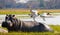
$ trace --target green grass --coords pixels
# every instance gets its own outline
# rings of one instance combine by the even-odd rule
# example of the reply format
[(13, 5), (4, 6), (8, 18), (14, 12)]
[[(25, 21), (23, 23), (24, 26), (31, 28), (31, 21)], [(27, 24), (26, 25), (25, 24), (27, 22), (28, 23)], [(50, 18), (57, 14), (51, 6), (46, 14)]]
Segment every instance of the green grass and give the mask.
[(0, 14), (30, 14), (30, 12), (0, 12)]
[(52, 25), (50, 27), (54, 30), (60, 32), (60, 25), (54, 25), (56, 26)]
[[(30, 14), (30, 10), (28, 9), (0, 9), (0, 14)], [(37, 9), (39, 14), (46, 12), (57, 13), (57, 12), (60, 13), (60, 9), (48, 9), (50, 10), (46, 9), (41, 9), (43, 10)]]
[[(54, 33), (48, 32), (42, 33), (44, 32), (37, 32), (39, 33), (35, 32), (29, 32), (31, 33), (24, 32), (20, 32), (16, 33), (17, 32), (13, 33), (3, 33), (5, 34), (1, 33), (1, 35), (56, 35), (57, 33), (56, 34)], [(58, 33), (58, 34), (59, 34), (60, 33)]]
[(29, 10), (23, 9), (1, 9), (0, 12), (0, 14), (29, 14), (30, 13)]
[[(58, 31), (56, 32), (14, 32), (4, 33), (0, 33), (0, 35), (60, 35), (60, 26), (59, 25), (55, 25), (54, 27), (54, 25), (50, 25), (50, 26), (54, 31)], [(58, 33), (57, 34), (57, 32), (58, 32)]]

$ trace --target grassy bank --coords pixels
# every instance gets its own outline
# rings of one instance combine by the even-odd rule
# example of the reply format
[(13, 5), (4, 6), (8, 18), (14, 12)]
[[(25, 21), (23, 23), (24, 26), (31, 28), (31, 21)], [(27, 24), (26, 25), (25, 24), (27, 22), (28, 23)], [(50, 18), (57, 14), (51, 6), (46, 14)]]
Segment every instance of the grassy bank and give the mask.
[(19, 9), (1, 9), (0, 12), (0, 14), (29, 14), (30, 13), (29, 10), (25, 10)]
[[(0, 14), (30, 14), (30, 10), (28, 9), (0, 9)], [(43, 9), (44, 10), (37, 9), (39, 13), (48, 12), (55, 13), (60, 12), (60, 9), (52, 9), (48, 10), (47, 8), (47, 10)]]

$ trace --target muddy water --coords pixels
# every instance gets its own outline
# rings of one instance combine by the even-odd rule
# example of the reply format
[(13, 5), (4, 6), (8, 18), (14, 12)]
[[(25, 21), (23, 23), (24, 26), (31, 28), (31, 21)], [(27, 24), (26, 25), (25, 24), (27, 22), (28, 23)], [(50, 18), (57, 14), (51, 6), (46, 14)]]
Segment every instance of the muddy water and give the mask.
[[(52, 25), (60, 25), (60, 15), (56, 15), (58, 16), (54, 16), (50, 18), (45, 18), (45, 22), (41, 17), (37, 17), (34, 19), (38, 22), (47, 23), (45, 24)], [(23, 21), (33, 21), (33, 19), (31, 18), (17, 18)], [(4, 19), (5, 15), (0, 15), (0, 27), (2, 22), (3, 20), (4, 22)]]
[[(60, 25), (60, 15), (56, 16), (54, 16), (50, 18), (45, 18), (45, 21), (40, 17), (35, 18), (36, 21), (39, 22), (45, 23), (49, 25)], [(33, 21), (33, 19), (31, 18), (27, 19), (22, 19), (20, 20), (27, 21)]]

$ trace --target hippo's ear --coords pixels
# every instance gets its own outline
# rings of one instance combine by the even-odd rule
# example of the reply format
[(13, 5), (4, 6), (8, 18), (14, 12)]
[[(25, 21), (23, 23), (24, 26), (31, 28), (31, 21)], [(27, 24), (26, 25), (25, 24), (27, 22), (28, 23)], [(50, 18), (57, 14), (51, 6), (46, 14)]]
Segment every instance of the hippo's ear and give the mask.
[(15, 17), (15, 15), (12, 15), (12, 17)]

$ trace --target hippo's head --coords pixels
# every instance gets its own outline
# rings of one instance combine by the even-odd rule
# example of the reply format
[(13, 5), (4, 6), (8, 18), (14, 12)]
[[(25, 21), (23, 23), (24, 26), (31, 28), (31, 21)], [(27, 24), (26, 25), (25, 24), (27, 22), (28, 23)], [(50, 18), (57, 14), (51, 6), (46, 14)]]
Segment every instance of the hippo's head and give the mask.
[(4, 27), (11, 31), (12, 30), (16, 30), (18, 28), (15, 28), (19, 26), (14, 22), (16, 22), (13, 17), (16, 15), (8, 15), (6, 20), (2, 22), (2, 27)]

